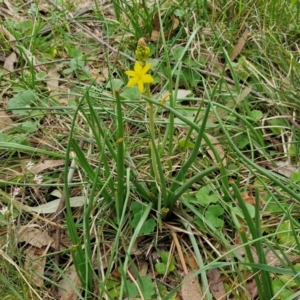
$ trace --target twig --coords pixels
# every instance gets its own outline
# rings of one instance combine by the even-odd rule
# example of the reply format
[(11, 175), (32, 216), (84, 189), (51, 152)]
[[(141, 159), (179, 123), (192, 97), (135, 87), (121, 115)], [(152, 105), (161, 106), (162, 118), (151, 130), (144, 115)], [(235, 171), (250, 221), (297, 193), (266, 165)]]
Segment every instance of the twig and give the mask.
[(179, 243), (178, 238), (175, 232), (173, 230), (172, 232), (172, 236), (177, 249), (178, 253), (183, 269), (183, 270), (186, 276), (188, 274), (188, 270), (185, 262), (181, 248)]

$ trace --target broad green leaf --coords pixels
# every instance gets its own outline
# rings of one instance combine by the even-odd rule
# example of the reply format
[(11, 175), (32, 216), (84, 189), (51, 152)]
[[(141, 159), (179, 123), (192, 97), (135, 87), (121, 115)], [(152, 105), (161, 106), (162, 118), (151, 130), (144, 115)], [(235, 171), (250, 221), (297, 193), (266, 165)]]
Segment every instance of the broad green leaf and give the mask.
[(194, 147), (194, 142), (193, 144), (190, 140), (186, 141), (186, 139), (182, 139), (178, 141), (178, 145), (182, 148), (187, 149), (193, 149)]
[(130, 207), (130, 210), (135, 214), (142, 212), (145, 210), (145, 206), (144, 205), (140, 203), (135, 201), (134, 203), (133, 201)]
[(172, 52), (172, 55), (174, 60), (178, 60), (181, 56), (185, 48), (181, 46), (178, 46), (180, 47), (176, 47)]
[[(167, 252), (164, 251), (160, 253), (161, 258), (163, 262), (167, 264), (170, 256), (170, 254), (171, 253)], [(175, 261), (174, 257), (171, 256), (171, 260), (169, 264), (169, 267), (168, 272), (171, 272), (175, 270)]]
[(167, 265), (164, 263), (156, 263), (155, 265), (155, 269), (158, 274), (160, 275), (164, 275), (166, 273)]
[(141, 278), (143, 286), (143, 295), (145, 298), (146, 299), (151, 299), (154, 295), (155, 293), (154, 284), (151, 278), (147, 276), (145, 276)]
[[(285, 245), (286, 247), (290, 247), (295, 245), (295, 238), (292, 231), (291, 225), (289, 220), (287, 220), (280, 225), (277, 231), (278, 231), (278, 235), (277, 233), (276, 237), (279, 243)], [(283, 231), (289, 231), (287, 232), (281, 232)]]
[(254, 120), (258, 121), (258, 120), (262, 119), (263, 115), (263, 113), (259, 110), (252, 110), (251, 112), (251, 116)]
[[(280, 276), (279, 276), (272, 281), (272, 284), (274, 292), (275, 293), (279, 292), (280, 294), (280, 298), (282, 299), (286, 299), (294, 294), (289, 288), (288, 290), (288, 286), (286, 286), (287, 281), (283, 277), (288, 275), (282, 275)], [(290, 281), (294, 283), (296, 282), (294, 281)], [(290, 277), (292, 276), (287, 276)]]
[(169, 267), (167, 271), (167, 269), (168, 261), (170, 253), (168, 252), (162, 251), (164, 252), (160, 252), (160, 254), (162, 262), (155, 264), (155, 269), (157, 273), (161, 275), (166, 274), (168, 274), (174, 271), (175, 269), (175, 261), (174, 257), (172, 257), (170, 262), (169, 263)]
[(295, 172), (297, 173), (292, 173), (290, 178), (291, 178), (292, 181), (296, 183), (299, 183), (300, 181), (300, 172)]
[(26, 121), (22, 123), (21, 129), (26, 132), (29, 133), (35, 132), (37, 130), (37, 126), (39, 122), (40, 121), (34, 122), (30, 121)]
[(125, 98), (127, 99), (136, 100), (141, 99), (141, 94), (137, 86), (132, 86), (134, 87), (124, 87), (122, 93), (121, 92), (120, 96)]
[(139, 295), (138, 290), (135, 284), (127, 280), (126, 279), (127, 283), (126, 283), (128, 290), (128, 296), (132, 298), (136, 298)]
[(208, 187), (204, 186), (200, 190), (199, 189), (195, 195), (198, 201), (198, 203), (204, 206), (208, 206), (209, 204), (214, 203), (218, 201), (218, 197), (214, 194), (212, 194), (210, 189)]
[(287, 126), (287, 123), (285, 119), (281, 118), (277, 118), (273, 119), (269, 119), (268, 121), (268, 124), (272, 126), (270, 127), (269, 127), (273, 134), (277, 134), (275, 135), (281, 134), (282, 130)]
[[(153, 219), (147, 219), (143, 224), (140, 230), (139, 235), (144, 235), (148, 234), (153, 233), (156, 227), (156, 221)], [(140, 213), (135, 214), (133, 219), (130, 224), (131, 224), (132, 227), (135, 228), (137, 227), (140, 221), (143, 214), (143, 212), (138, 212)]]
[(107, 82), (106, 87), (108, 89), (110, 89), (114, 91), (116, 90), (120, 90), (120, 88), (124, 85), (124, 81), (119, 79), (112, 79)]
[(210, 205), (206, 211), (205, 214), (206, 219), (215, 227), (218, 228), (223, 226), (224, 225), (224, 221), (218, 217), (221, 216), (224, 214), (224, 210), (221, 205), (216, 204), (218, 205)]
[(34, 102), (37, 98), (36, 93), (32, 90), (27, 90), (18, 93), (8, 101), (7, 108), (12, 111), (16, 114), (23, 115), (28, 115), (28, 111), (30, 107)]

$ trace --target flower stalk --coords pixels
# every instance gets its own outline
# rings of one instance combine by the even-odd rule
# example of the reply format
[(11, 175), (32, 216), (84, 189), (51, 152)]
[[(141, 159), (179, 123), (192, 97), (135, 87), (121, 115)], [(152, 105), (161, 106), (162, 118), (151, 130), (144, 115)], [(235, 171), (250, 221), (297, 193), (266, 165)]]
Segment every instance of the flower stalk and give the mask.
[[(148, 58), (150, 54), (150, 49), (142, 37), (138, 42), (137, 48), (135, 52), (136, 57), (137, 61), (134, 66), (134, 70), (129, 70), (124, 73), (130, 77), (131, 77), (128, 82), (127, 86), (130, 87), (137, 85), (141, 93), (145, 93), (147, 97), (151, 97), (150, 87), (150, 83), (154, 81), (153, 77), (147, 73), (151, 69), (151, 64), (147, 62)], [(160, 178), (157, 166), (157, 160), (153, 148), (154, 146), (152, 142), (150, 144), (150, 153), (153, 171), (156, 182), (160, 182)], [(153, 140), (155, 140), (155, 117), (153, 105), (151, 102), (148, 107), (149, 115), (150, 134)]]

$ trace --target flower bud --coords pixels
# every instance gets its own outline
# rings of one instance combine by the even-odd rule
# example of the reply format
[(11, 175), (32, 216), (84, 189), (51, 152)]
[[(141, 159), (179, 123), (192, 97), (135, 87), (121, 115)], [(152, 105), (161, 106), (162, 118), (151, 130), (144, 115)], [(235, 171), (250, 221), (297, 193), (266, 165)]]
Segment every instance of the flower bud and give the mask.
[(148, 58), (150, 54), (150, 49), (147, 45), (144, 38), (140, 38), (138, 41), (137, 48), (135, 52), (136, 57), (137, 59), (141, 64), (143, 66), (145, 65)]

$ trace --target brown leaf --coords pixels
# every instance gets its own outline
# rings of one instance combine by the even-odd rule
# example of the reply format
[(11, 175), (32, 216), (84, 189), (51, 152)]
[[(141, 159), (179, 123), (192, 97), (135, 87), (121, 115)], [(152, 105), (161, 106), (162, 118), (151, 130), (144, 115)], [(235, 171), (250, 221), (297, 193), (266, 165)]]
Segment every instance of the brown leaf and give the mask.
[[(66, 278), (62, 279), (59, 283), (60, 290), (59, 288), (58, 293), (58, 299), (63, 300), (76, 300), (79, 298), (74, 290), (74, 286), (75, 287), (79, 290), (81, 285), (80, 280), (75, 269), (75, 265), (71, 265), (64, 273)], [(69, 283), (71, 282), (72, 284)]]
[[(219, 155), (224, 165), (226, 166), (227, 162), (225, 153), (223, 149), (223, 145), (218, 141), (218, 139), (209, 134), (207, 134), (211, 142), (214, 146), (215, 149)], [(217, 159), (215, 157), (213, 152), (209, 149), (207, 151), (210, 156), (215, 163), (217, 163)]]
[(17, 9), (14, 5), (13, 7), (12, 1), (7, 0), (3, 0), (3, 1), (7, 7), (9, 11), (14, 15), (12, 16), (16, 16), (15, 11), (16, 13)]
[(247, 289), (251, 297), (251, 299), (254, 299), (258, 294), (258, 292), (255, 280), (253, 279), (247, 282)]
[(17, 56), (15, 52), (13, 52), (5, 59), (3, 67), (5, 67), (3, 68), (10, 72), (14, 72), (14, 65), (17, 61)]
[(46, 263), (46, 256), (40, 257), (43, 253), (43, 251), (38, 251), (41, 250), (35, 247), (31, 247), (27, 249), (23, 252), (26, 254), (25, 261), (25, 268), (31, 272), (32, 272), (33, 277), (33, 281), (36, 286), (41, 287), (44, 285), (44, 281), (42, 277), (44, 275), (44, 271)]
[(13, 17), (13, 13), (12, 13), (7, 9), (3, 7), (0, 7), (0, 16), (5, 17), (3, 18)]
[(150, 37), (151, 41), (155, 42), (159, 40), (160, 32), (156, 30), (153, 30), (151, 34), (151, 39)]
[(29, 226), (21, 226), (18, 232), (18, 241), (21, 242), (25, 242), (30, 244), (35, 247), (40, 248), (44, 246), (46, 246), (50, 243), (51, 244), (54, 240), (45, 232), (35, 227)]
[[(244, 193), (243, 192), (242, 197), (245, 203), (247, 203), (251, 205), (255, 206), (256, 201), (255, 197), (252, 197), (254, 196), (247, 194), (249, 193)], [(259, 199), (259, 207), (262, 209), (263, 208), (265, 204), (263, 200), (261, 199)]]
[(1, 131), (5, 129), (8, 129), (13, 123), (12, 119), (7, 115), (5, 111), (0, 111), (0, 129)]
[(287, 161), (277, 161), (276, 164), (278, 166), (274, 166), (274, 165), (270, 163), (266, 163), (264, 164), (275, 172), (280, 174), (288, 178), (290, 178), (291, 174), (294, 173), (299, 172), (300, 169), (296, 167), (297, 166), (291, 164)]
[[(271, 266), (277, 266), (277, 267), (282, 265), (281, 261), (277, 257), (277, 256), (283, 260), (284, 261), (286, 260), (285, 259), (279, 250), (275, 251), (277, 255), (273, 254), (275, 253), (271, 251), (266, 252), (266, 250), (264, 250), (267, 264)], [(243, 257), (246, 257), (246, 251), (244, 247), (239, 247), (242, 245), (238, 244), (237, 244), (231, 247), (236, 248), (238, 248), (234, 251), (238, 254)], [(254, 262), (258, 264), (259, 260), (255, 247), (250, 247), (250, 250), (252, 254)], [(300, 256), (298, 256), (286, 255), (290, 262), (295, 262), (300, 260)], [(225, 260), (231, 260), (232, 256), (231, 255), (227, 255)]]
[(241, 105), (242, 101), (251, 93), (252, 89), (252, 87), (250, 86), (246, 86), (242, 91), (241, 89), (241, 93), (238, 95), (237, 95), (235, 103), (237, 104), (235, 105)]
[[(160, 33), (161, 25), (160, 27), (161, 22), (158, 12), (156, 12), (153, 17), (152, 23), (153, 27), (150, 40), (153, 41), (158, 41), (160, 37)], [(176, 30), (179, 26), (180, 22), (178, 18), (173, 14), (171, 14), (168, 18), (169, 22), (173, 23), (172, 24), (171, 29), (172, 30), (164, 31), (164, 36), (165, 38), (169, 38), (174, 34)]]
[(218, 269), (212, 269), (207, 272), (208, 281), (210, 285), (210, 290), (215, 299), (221, 300), (225, 300), (226, 298), (226, 293), (223, 282), (220, 278), (222, 278)]
[(58, 65), (48, 70), (47, 76), (47, 80), (46, 85), (47, 83), (47, 89), (48, 87), (49, 91), (53, 91), (57, 89), (59, 85), (60, 74), (58, 72), (62, 67), (62, 65)]
[(191, 269), (196, 270), (198, 269), (198, 264), (194, 255), (187, 253), (188, 254), (184, 254), (184, 258), (186, 262), (189, 266)]
[(38, 174), (47, 169), (51, 169), (56, 168), (56, 167), (65, 165), (65, 160), (61, 159), (62, 160), (45, 160), (34, 165), (32, 169), (31, 170), (32, 173), (37, 174)]
[(159, 33), (160, 29), (160, 20), (158, 12), (156, 12), (153, 17), (152, 23), (153, 25), (153, 30), (158, 31)]
[(242, 35), (239, 39), (237, 43), (234, 47), (231, 54), (230, 59), (232, 61), (240, 54), (245, 45), (247, 38), (250, 33), (250, 31), (246, 28)]
[(192, 277), (193, 273), (194, 272), (189, 272), (188, 274), (184, 276), (184, 280), (182, 285), (181, 287), (182, 299), (185, 300), (198, 300), (202, 299), (203, 295), (201, 289), (197, 276)]
[(104, 84), (102, 83), (106, 81), (106, 78), (102, 75), (100, 74), (100, 70), (94, 69), (92, 70), (89, 71), (89, 72), (93, 79), (99, 84)]

